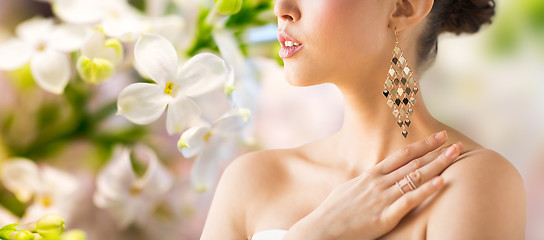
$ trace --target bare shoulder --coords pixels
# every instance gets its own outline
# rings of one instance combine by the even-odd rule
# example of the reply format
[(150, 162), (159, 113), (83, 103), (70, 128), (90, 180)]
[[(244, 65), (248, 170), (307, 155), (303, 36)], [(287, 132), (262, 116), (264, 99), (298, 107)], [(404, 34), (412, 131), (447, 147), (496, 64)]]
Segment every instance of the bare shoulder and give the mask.
[[(453, 164), (443, 172), (442, 176), (450, 180), (452, 185), (456, 182), (460, 182), (459, 187), (484, 187), (481, 185), (489, 182), (494, 183), (502, 183), (506, 182), (508, 186), (524, 187), (523, 185), (520, 174), (514, 166), (504, 157), (495, 151), (483, 148), (466, 152), (461, 154)], [(519, 188), (515, 188), (511, 190), (518, 189)], [(503, 188), (506, 186), (500, 186)]]
[(427, 225), (427, 238), (432, 239), (524, 239), (526, 209), (524, 184), (519, 173), (513, 165), (500, 154), (492, 150), (481, 148), (461, 155), (458, 160), (442, 173), (446, 186), (436, 197), (433, 202)]
[(248, 239), (247, 230), (250, 223), (246, 220), (248, 205), (256, 201), (257, 198), (266, 198), (269, 192), (280, 185), (278, 180), (283, 179), (281, 176), (285, 173), (284, 161), (292, 154), (292, 151), (285, 149), (277, 149), (273, 150), (265, 150), (252, 152), (244, 154), (238, 157), (229, 164), (222, 175), (215, 193), (205, 225), (202, 239)]
[(290, 149), (271, 149), (247, 153), (242, 155), (237, 158), (226, 168), (221, 181), (236, 183), (236, 188), (242, 190), (242, 194), (246, 193), (251, 194), (259, 193), (259, 191), (269, 191), (272, 186), (281, 183), (281, 179), (285, 180), (285, 176), (287, 172), (287, 163), (295, 157), (296, 153)]

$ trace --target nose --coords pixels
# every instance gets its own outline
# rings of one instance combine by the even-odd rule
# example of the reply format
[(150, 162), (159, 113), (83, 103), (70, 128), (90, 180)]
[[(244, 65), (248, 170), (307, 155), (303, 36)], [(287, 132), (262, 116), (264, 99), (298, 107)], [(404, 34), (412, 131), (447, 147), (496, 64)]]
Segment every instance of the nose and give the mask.
[(295, 0), (277, 0), (277, 1), (274, 8), (274, 14), (278, 17), (278, 21), (282, 20), (284, 21), (295, 22), (299, 20), (301, 15)]

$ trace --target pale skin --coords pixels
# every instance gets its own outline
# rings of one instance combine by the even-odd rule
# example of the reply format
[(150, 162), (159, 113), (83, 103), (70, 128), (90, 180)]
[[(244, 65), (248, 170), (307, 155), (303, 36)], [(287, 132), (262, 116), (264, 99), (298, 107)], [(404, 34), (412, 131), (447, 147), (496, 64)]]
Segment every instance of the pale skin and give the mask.
[[(271, 229), (289, 230), (284, 239), (485, 239), (525, 239), (526, 200), (523, 183), (517, 170), (502, 156), (494, 151), (486, 149), (458, 131), (436, 120), (428, 111), (420, 94), (416, 95), (416, 101), (407, 138), (403, 138), (382, 92), (395, 39), (393, 28), (399, 33), (399, 43), (412, 69), (417, 70), (417, 39), (425, 27), (426, 17), (432, 8), (433, 0), (278, 0), (275, 7), (279, 29), (298, 39), (305, 47), (291, 58), (284, 59), (286, 78), (294, 86), (308, 86), (327, 82), (335, 84), (342, 92), (345, 102), (344, 121), (341, 129), (330, 137), (295, 148), (262, 151), (246, 154), (234, 160), (225, 171), (217, 188), (201, 239), (250, 239), (255, 232)], [(394, 183), (417, 169), (416, 190), (402, 194)], [(446, 129), (447, 136), (439, 141), (432, 135)], [(453, 145), (453, 156), (447, 158), (442, 150)]]

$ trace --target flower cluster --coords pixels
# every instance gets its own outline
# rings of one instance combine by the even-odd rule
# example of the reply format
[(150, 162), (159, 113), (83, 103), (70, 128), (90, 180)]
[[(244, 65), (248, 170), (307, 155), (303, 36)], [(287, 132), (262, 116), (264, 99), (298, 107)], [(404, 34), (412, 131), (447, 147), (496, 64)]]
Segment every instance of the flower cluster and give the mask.
[[(101, 211), (107, 213), (107, 219), (117, 223), (95, 228), (114, 228), (121, 237), (123, 229), (140, 229), (144, 236), (166, 238), (164, 231), (172, 231), (191, 211), (187, 205), (195, 204), (196, 199), (185, 199), (186, 206), (177, 201), (187, 195), (185, 188), (197, 193), (207, 192), (215, 186), (223, 163), (232, 159), (250, 146), (252, 137), (247, 127), (251, 122), (251, 113), (255, 107), (254, 98), (258, 93), (258, 76), (247, 58), (247, 47), (252, 43), (246, 35), (251, 29), (274, 21), (271, 0), (166, 0), (162, 1), (92, 0), (39, 0), (50, 7), (50, 15), (32, 17), (17, 25), (13, 36), (0, 38), (0, 95), (10, 101), (23, 103), (18, 107), (0, 104), (0, 147), (1, 193), (13, 196), (7, 200), (0, 198), (0, 225), (15, 221), (28, 222), (40, 217), (48, 219), (52, 213), (65, 217), (69, 223), (81, 221), (80, 212), (90, 212), (93, 217), (102, 218)], [(1, 239), (84, 239), (79, 231), (53, 235), (43, 231), (39, 221), (34, 226), (23, 228), (17, 224), (7, 225), (0, 233)], [(103, 238), (88, 225), (88, 235)], [(11, 90), (17, 93), (12, 96), (4, 93)], [(11, 81), (2, 81), (2, 75)]]

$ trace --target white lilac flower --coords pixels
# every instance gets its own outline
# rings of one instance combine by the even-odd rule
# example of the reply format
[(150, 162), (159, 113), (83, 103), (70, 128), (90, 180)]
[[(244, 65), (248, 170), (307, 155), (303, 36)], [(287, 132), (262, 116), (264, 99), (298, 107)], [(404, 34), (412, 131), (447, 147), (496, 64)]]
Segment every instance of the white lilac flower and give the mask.
[[(249, 59), (244, 56), (239, 47), (238, 41), (236, 39), (233, 32), (224, 28), (217, 28), (212, 32), (214, 40), (217, 44), (222, 56), (225, 60), (230, 69), (229, 79), (225, 85), (225, 93), (229, 98), (233, 106), (246, 108), (253, 112), (257, 107), (257, 101), (255, 101), (261, 93), (261, 88), (257, 71), (259, 67), (254, 59)], [(252, 144), (255, 142), (254, 135), (255, 128), (253, 122), (249, 122), (247, 127), (243, 129), (242, 135), (243, 139), (246, 144)]]
[(233, 147), (227, 144), (230, 139), (243, 128), (250, 115), (249, 110), (242, 108), (235, 108), (226, 113), (210, 125), (198, 126), (190, 128), (182, 134), (178, 142), (178, 149), (187, 159), (198, 155), (192, 168), (191, 173), (191, 185), (199, 192), (203, 192), (212, 187), (215, 183), (219, 168), (219, 161), (228, 159), (232, 153)]
[(103, 26), (104, 31), (107, 36), (114, 37), (123, 41), (132, 41), (138, 37), (145, 30), (149, 28), (148, 24), (144, 20), (141, 14), (125, 0), (51, 0), (55, 15), (66, 22), (77, 24), (91, 24)]
[[(142, 145), (138, 145), (132, 150), (122, 147), (117, 148), (113, 158), (109, 164), (98, 174), (97, 181), (97, 190), (94, 195), (94, 202), (96, 206), (108, 210), (117, 221), (122, 228), (126, 227), (132, 223), (138, 223), (143, 224), (148, 219), (152, 212), (157, 201), (160, 200), (162, 195), (169, 191), (174, 182), (173, 175), (161, 164), (153, 150)], [(142, 165), (147, 165), (145, 172), (141, 177), (136, 174), (131, 161), (135, 161)], [(137, 157), (131, 160), (131, 156)]]
[[(254, 110), (256, 106), (255, 98), (259, 95), (260, 89), (259, 83), (256, 71), (256, 67), (254, 63), (245, 58), (239, 47), (233, 32), (227, 29), (219, 28), (213, 31), (213, 37), (218, 46), (222, 56), (230, 67), (232, 76), (225, 85), (225, 93), (232, 98), (233, 104), (234, 105)], [(237, 93), (232, 94), (233, 90)]]
[(129, 4), (127, 0), (95, 0), (91, 1), (87, 0), (50, 0), (54, 14), (62, 20), (69, 23), (78, 24), (102, 24), (107, 19), (111, 19), (116, 18), (120, 19), (125, 17), (130, 14), (138, 15), (138, 11)]
[[(98, 23), (103, 17), (105, 13), (104, 8), (108, 1), (106, 0), (95, 0), (91, 1), (85, 0), (49, 0), (52, 4), (52, 9), (56, 16), (66, 22), (77, 24), (87, 24)], [(109, 0), (112, 2), (116, 2), (118, 0)]]
[(67, 24), (55, 25), (52, 19), (46, 19), (35, 17), (24, 22), (18, 25), (16, 29), (17, 37), (9, 40), (0, 44), (0, 70), (15, 70), (30, 62), (32, 75), (39, 86), (48, 91), (57, 94), (61, 94), (69, 81), (70, 73), (70, 62), (66, 53), (74, 51), (80, 48), (88, 34), (87, 28)]
[(18, 200), (25, 203), (30, 201), (34, 195), (40, 187), (39, 170), (37, 165), (33, 162), (29, 160), (25, 159), (13, 159), (2, 165), (2, 170), (1, 179), (3, 184), (7, 189), (13, 193)]
[(184, 18), (178, 15), (168, 15), (166, 16), (151, 17), (147, 18), (150, 26), (150, 32), (155, 33), (164, 37), (173, 43), (177, 43), (182, 42), (189, 41), (190, 38), (185, 31), (187, 26), (186, 22)]
[(173, 42), (178, 42), (181, 37), (184, 24), (183, 17), (176, 15), (163, 16), (155, 14), (163, 4), (156, 1), (151, 1), (147, 3), (148, 12), (151, 16), (144, 15), (134, 8), (125, 0), (51, 0), (53, 5), (53, 10), (57, 16), (67, 22), (79, 24), (97, 24), (103, 26), (103, 30), (106, 35), (120, 40), (124, 42), (131, 42), (135, 40), (142, 34), (148, 32), (152, 32), (160, 34)]
[(107, 39), (101, 27), (96, 27), (92, 35), (87, 40), (81, 51), (81, 55), (78, 60), (76, 67), (81, 78), (87, 82), (92, 83), (100, 83), (110, 78), (114, 74), (116, 66), (122, 61), (124, 52), (122, 44), (117, 39), (111, 38)]
[(235, 89), (235, 79), (243, 77), (248, 72), (245, 67), (245, 59), (239, 48), (238, 43), (233, 34), (229, 30), (220, 28), (216, 29), (212, 32), (214, 40), (217, 44), (222, 56), (225, 60), (229, 68), (229, 78), (225, 85), (225, 93), (230, 97), (232, 93)]
[(181, 133), (190, 122), (198, 118), (201, 112), (200, 108), (192, 98), (197, 97), (221, 87), (227, 78), (227, 72), (224, 61), (220, 58), (210, 53), (200, 53), (189, 60), (178, 70), (178, 57), (174, 46), (167, 40), (159, 35), (153, 34), (144, 34), (137, 42), (135, 48), (135, 63), (142, 74), (152, 79), (156, 83), (139, 83), (131, 84), (122, 91), (118, 98), (118, 113), (137, 124), (148, 124), (157, 120), (168, 105), (166, 127), (169, 134)]
[(106, 7), (104, 16), (100, 24), (104, 27), (104, 31), (106, 35), (117, 38), (126, 42), (131, 42), (137, 39), (143, 32), (150, 32), (151, 26), (144, 15), (143, 15), (131, 6), (125, 1), (120, 1), (111, 1)]
[(138, 33), (140, 28), (144, 26), (137, 20), (139, 15), (136, 10), (131, 7), (126, 0), (52, 0), (53, 11), (59, 18), (66, 22), (77, 24), (88, 24), (101, 25), (108, 36), (119, 38), (126, 33), (132, 33), (136, 28)]
[(183, 32), (185, 24), (184, 20), (181, 16), (175, 15), (161, 16), (153, 17), (142, 15), (127, 4), (127, 7), (118, 7), (109, 11), (100, 24), (103, 27), (105, 35), (119, 39), (124, 42), (132, 42), (138, 39), (143, 33), (155, 33), (165, 37), (172, 42), (179, 42), (185, 34)]
[(64, 216), (68, 219), (72, 214), (76, 204), (79, 200), (79, 181), (73, 176), (69, 174), (51, 167), (45, 166), (39, 168), (35, 163), (30, 160), (21, 158), (7, 160), (3, 165), (1, 180), (6, 189), (14, 193), (19, 200), (25, 203), (32, 201), (27, 208), (21, 221), (33, 220), (37, 219), (45, 213), (49, 212), (58, 214)]

